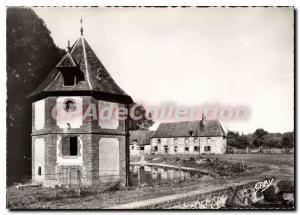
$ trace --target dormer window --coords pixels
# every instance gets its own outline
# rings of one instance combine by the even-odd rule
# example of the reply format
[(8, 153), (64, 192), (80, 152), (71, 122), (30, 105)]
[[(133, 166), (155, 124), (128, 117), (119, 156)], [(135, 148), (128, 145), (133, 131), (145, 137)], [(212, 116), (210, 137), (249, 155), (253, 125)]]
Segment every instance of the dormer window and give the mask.
[(60, 71), (62, 75), (63, 82), (63, 86), (66, 87), (73, 87), (77, 85), (80, 81), (84, 81), (84, 75), (80, 68), (75, 67), (72, 67), (68, 68), (59, 68)]
[(63, 78), (64, 80), (64, 86), (68, 87), (72, 87), (76, 85), (76, 76), (72, 74), (71, 75), (67, 75), (65, 74)]

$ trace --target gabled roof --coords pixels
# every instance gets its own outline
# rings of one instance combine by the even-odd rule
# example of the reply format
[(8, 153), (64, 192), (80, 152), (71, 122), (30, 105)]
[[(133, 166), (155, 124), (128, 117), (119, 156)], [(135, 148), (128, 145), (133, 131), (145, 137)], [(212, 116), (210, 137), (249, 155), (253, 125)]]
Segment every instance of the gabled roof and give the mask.
[[(37, 98), (54, 95), (90, 95), (108, 100), (112, 99), (124, 103), (133, 103), (132, 98), (123, 91), (116, 83), (107, 71), (83, 36), (81, 36), (73, 45), (70, 50), (54, 68), (52, 71), (42, 84), (31, 94), (27, 97), (33, 98), (33, 100), (37, 100)], [(67, 72), (76, 72), (81, 71), (84, 78), (77, 83), (75, 87), (65, 87), (63, 84), (63, 80), (62, 71)]]
[(187, 137), (192, 136), (197, 137), (206, 136), (204, 137), (222, 136), (226, 136), (226, 134), (218, 120), (206, 120), (206, 122), (203, 126), (200, 119), (196, 121), (172, 122), (173, 123), (161, 123), (153, 135), (152, 138), (158, 138), (179, 137)]
[(61, 59), (61, 61), (55, 66), (58, 68), (68, 68), (77, 67), (77, 65), (74, 60), (72, 56), (71, 56), (69, 52)]
[(140, 130), (136, 130), (134, 131), (130, 131), (130, 144), (133, 144), (133, 141), (137, 141), (137, 145), (150, 145), (150, 141), (152, 134), (153, 136), (154, 131)]

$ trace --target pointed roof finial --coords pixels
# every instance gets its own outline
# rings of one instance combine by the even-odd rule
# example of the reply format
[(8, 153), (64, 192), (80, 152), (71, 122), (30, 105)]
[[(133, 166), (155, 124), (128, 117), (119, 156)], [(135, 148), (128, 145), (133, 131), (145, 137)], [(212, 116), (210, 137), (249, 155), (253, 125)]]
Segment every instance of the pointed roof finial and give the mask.
[(69, 53), (71, 48), (70, 45), (70, 40), (68, 40), (68, 44), (67, 49)]
[(81, 32), (81, 36), (83, 36), (83, 26), (82, 25), (83, 21), (81, 17), (80, 21), (81, 25), (80, 32)]

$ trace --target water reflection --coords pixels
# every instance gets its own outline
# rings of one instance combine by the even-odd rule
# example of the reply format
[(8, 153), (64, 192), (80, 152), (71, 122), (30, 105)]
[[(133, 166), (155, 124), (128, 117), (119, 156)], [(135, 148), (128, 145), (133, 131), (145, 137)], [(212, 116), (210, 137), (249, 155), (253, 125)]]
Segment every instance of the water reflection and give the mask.
[(191, 178), (192, 177), (201, 177), (202, 175), (201, 173), (193, 171), (182, 170), (171, 168), (163, 167), (147, 166), (135, 165), (131, 165), (130, 168), (130, 177), (131, 185), (135, 186), (141, 184), (146, 184), (150, 185), (157, 184), (168, 181), (178, 179), (182, 180)]

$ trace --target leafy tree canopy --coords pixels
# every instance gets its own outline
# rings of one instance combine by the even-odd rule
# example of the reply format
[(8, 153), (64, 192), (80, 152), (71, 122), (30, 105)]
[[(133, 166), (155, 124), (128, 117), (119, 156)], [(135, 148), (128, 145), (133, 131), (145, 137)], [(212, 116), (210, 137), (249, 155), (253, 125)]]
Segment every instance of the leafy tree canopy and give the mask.
[(129, 118), (129, 129), (132, 130), (148, 130), (155, 122), (151, 119), (151, 115), (150, 113), (150, 117), (146, 117), (146, 112), (145, 108), (141, 105), (134, 103), (130, 107), (129, 106), (130, 110), (134, 111), (134, 116), (136, 116), (138, 120), (131, 118)]
[(258, 147), (262, 146), (265, 142), (266, 141), (265, 138), (265, 136), (269, 133), (261, 128), (260, 128), (256, 130), (253, 135), (253, 145), (257, 147)]
[(246, 135), (241, 134), (241, 136), (238, 132), (232, 131), (228, 131), (227, 134), (227, 145), (236, 148), (257, 147), (261, 147), (272, 148), (270, 147), (279, 148), (290, 148), (294, 147), (294, 132), (289, 132), (281, 134), (282, 133), (269, 133), (263, 129), (259, 128), (254, 133)]
[(282, 146), (287, 148), (291, 148), (294, 147), (294, 132), (286, 132), (288, 133), (284, 133), (282, 136)]
[(8, 178), (12, 176), (19, 178), (23, 175), (25, 170), (29, 171), (31, 161), (28, 158), (31, 150), (30, 146), (31, 136), (30, 138), (31, 128), (31, 103), (26, 98), (33, 90), (37, 88), (50, 72), (54, 65), (57, 63), (64, 53), (64, 51), (60, 49), (55, 45), (50, 33), (43, 20), (38, 17), (32, 9), (21, 7), (9, 7), (7, 10), (7, 38), (6, 42), (7, 50), (7, 132)]
[(238, 132), (230, 131), (228, 131), (227, 136), (227, 144), (230, 146), (237, 148), (245, 148), (249, 146), (250, 145), (250, 141), (248, 137), (242, 134), (241, 136)]

